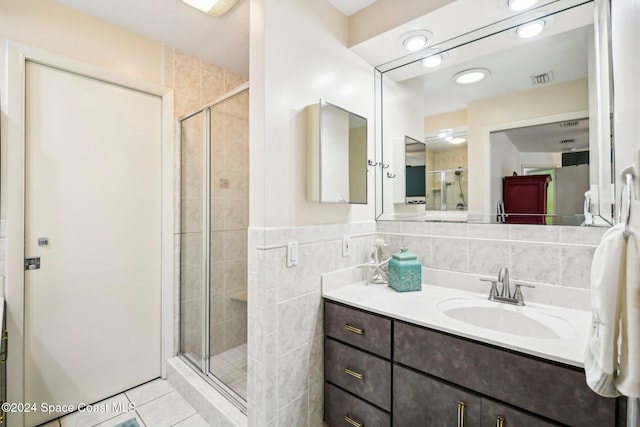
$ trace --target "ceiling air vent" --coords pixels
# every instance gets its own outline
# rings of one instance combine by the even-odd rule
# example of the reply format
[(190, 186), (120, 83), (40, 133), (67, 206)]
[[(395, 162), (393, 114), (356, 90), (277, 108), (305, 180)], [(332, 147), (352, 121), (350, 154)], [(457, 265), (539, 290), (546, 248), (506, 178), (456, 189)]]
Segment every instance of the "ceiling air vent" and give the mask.
[(562, 128), (578, 126), (580, 122), (578, 121), (568, 121), (560, 124), (561, 129)]
[(532, 80), (534, 86), (546, 84), (552, 82), (554, 79), (553, 73), (554, 72), (550, 71), (549, 72), (537, 75), (535, 75), (531, 76)]
[(560, 141), (561, 144), (569, 144), (574, 143), (577, 141), (574, 139), (565, 139)]

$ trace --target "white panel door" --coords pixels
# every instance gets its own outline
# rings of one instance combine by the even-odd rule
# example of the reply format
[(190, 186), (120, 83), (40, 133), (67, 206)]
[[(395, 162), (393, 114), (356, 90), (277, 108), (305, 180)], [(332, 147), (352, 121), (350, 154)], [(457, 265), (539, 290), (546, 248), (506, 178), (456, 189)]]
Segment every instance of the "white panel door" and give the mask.
[[(161, 99), (155, 96), (31, 62), (26, 63), (26, 154), (25, 257), (41, 257), (41, 269), (25, 271), (25, 402), (64, 404), (93, 403), (159, 376), (161, 368)], [(26, 425), (33, 426), (60, 415), (37, 412), (25, 414)], [(38, 238), (48, 238), (48, 246), (38, 246)]]

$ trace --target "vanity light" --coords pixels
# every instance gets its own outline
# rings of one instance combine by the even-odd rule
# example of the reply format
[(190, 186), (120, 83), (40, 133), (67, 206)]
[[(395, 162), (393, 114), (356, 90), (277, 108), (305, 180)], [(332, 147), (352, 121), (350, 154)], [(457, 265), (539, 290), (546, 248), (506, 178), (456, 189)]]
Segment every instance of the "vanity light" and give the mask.
[(516, 11), (521, 11), (529, 8), (536, 4), (539, 0), (508, 0), (508, 5), (511, 10)]
[(215, 16), (221, 16), (228, 12), (237, 2), (239, 0), (181, 0), (185, 3), (205, 13)]
[(531, 38), (536, 36), (542, 32), (546, 24), (545, 20), (537, 20), (532, 22), (527, 23), (520, 26), (516, 30), (516, 34), (521, 38)]
[(431, 44), (432, 40), (432, 33), (426, 30), (413, 30), (402, 35), (399, 40), (403, 47), (407, 50), (413, 52), (418, 51), (426, 47)]
[(476, 83), (482, 80), (490, 74), (490, 70), (482, 68), (474, 68), (461, 71), (453, 75), (452, 78), (458, 84), (462, 85), (466, 85)]

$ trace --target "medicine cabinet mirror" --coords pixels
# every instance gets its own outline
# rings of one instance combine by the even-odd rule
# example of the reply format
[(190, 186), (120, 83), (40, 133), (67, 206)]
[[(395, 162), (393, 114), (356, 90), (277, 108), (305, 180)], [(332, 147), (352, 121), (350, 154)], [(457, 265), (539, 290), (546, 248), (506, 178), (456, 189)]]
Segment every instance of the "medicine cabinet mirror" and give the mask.
[[(610, 225), (613, 221), (613, 141), (611, 133), (612, 99), (610, 44), (610, 6), (608, 0), (540, 0), (529, 10), (513, 12), (505, 0), (458, 0), (352, 48), (357, 53), (371, 63), (376, 62), (376, 95), (380, 120), (376, 127), (377, 156), (388, 168), (377, 175), (377, 217), (383, 220), (440, 220), (571, 225)], [(433, 44), (412, 54), (402, 53), (402, 36), (417, 28), (429, 29)], [(413, 176), (419, 170), (405, 163), (418, 147), (425, 153), (424, 190), (409, 186), (409, 173)], [(546, 174), (535, 203), (526, 203), (533, 196), (520, 177)], [(457, 160), (438, 164), (438, 151), (447, 145), (458, 152)], [(535, 22), (542, 31), (527, 38), (522, 27)]]
[(313, 104), (307, 107), (307, 138), (308, 142), (307, 197), (309, 201), (324, 203), (336, 203), (367, 204), (367, 119), (330, 103), (320, 100), (319, 104)]

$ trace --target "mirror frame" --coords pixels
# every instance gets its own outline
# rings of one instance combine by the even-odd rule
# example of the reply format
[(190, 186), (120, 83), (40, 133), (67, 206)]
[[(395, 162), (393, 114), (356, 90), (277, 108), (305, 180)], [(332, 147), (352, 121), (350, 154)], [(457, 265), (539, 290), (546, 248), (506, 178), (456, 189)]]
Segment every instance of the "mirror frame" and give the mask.
[[(590, 110), (597, 123), (598, 157), (597, 188), (604, 189), (597, 199), (597, 204), (591, 203), (591, 211), (595, 221), (589, 225), (610, 227), (614, 222), (615, 201), (615, 180), (613, 120), (613, 73), (611, 39), (611, 7), (610, 0), (559, 0), (537, 6), (533, 10), (544, 7), (547, 12), (544, 16), (537, 15), (529, 21), (523, 21), (521, 14), (463, 33), (459, 36), (375, 67), (374, 71), (376, 111), (375, 122), (375, 147), (376, 159), (382, 159), (381, 164), (385, 164), (384, 154), (386, 150), (383, 145), (392, 141), (384, 141), (383, 130), (383, 94), (384, 86), (387, 81), (383, 79), (386, 73), (416, 62), (435, 53), (440, 54), (464, 45), (507, 31), (513, 30), (524, 23), (550, 16), (572, 8), (591, 3), (594, 9), (598, 11), (593, 22), (598, 54), (596, 60), (600, 65), (596, 71), (597, 87), (597, 106), (590, 102)], [(482, 212), (470, 212), (464, 217), (457, 215), (452, 216), (432, 215), (436, 211), (424, 211), (419, 214), (400, 215), (396, 218), (390, 217), (397, 215), (384, 212), (385, 174), (376, 170), (376, 191), (375, 210), (376, 220), (391, 221), (441, 221), (495, 223), (487, 220), (495, 216), (483, 206)], [(485, 162), (490, 161), (487, 141), (482, 141)], [(491, 130), (497, 130), (502, 127), (498, 125), (490, 130), (482, 129), (486, 140)], [(483, 200), (490, 198), (490, 194), (483, 194)], [(562, 115), (550, 115), (548, 117), (554, 119)], [(486, 186), (487, 176), (482, 177)], [(487, 186), (485, 193), (490, 190)]]

